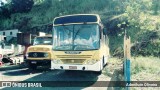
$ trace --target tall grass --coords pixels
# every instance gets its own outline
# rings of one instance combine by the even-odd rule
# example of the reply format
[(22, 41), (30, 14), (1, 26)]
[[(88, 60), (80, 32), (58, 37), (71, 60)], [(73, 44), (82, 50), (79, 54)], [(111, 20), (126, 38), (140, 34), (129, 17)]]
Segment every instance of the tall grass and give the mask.
[(154, 57), (138, 57), (136, 58), (132, 58), (131, 61), (131, 70), (132, 80), (147, 80), (145, 81), (149, 80), (153, 80), (152, 81), (156, 80), (160, 80), (160, 67), (159, 69), (160, 63), (160, 58)]

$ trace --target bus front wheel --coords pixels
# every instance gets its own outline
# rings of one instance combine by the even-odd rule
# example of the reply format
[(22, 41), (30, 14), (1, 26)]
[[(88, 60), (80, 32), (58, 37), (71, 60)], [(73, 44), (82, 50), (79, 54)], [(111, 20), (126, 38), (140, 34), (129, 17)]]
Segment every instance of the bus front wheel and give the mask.
[(99, 75), (102, 74), (102, 70), (100, 71), (94, 71), (94, 73)]

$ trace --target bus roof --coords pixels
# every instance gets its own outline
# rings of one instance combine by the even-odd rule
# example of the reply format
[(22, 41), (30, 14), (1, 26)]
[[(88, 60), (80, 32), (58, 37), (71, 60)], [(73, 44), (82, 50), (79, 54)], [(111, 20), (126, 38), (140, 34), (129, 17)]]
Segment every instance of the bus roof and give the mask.
[(75, 14), (71, 15), (67, 15), (58, 17), (55, 18), (53, 22), (53, 26), (61, 25), (70, 24), (76, 24), (91, 23), (99, 23), (100, 22), (100, 18), (98, 14)]

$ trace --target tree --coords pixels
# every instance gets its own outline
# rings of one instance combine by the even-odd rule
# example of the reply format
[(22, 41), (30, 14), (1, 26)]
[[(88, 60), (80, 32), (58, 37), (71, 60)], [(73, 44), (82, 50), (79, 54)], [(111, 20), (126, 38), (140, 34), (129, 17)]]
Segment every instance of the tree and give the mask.
[(158, 13), (158, 11), (160, 7), (160, 0), (152, 0), (152, 7), (155, 15), (159, 14)]
[(34, 3), (34, 1), (32, 0), (12, 0), (11, 5), (11, 9), (13, 13), (18, 13), (29, 12), (31, 10)]
[(11, 13), (9, 9), (4, 6), (0, 8), (1, 9), (0, 14), (0, 16), (10, 18)]

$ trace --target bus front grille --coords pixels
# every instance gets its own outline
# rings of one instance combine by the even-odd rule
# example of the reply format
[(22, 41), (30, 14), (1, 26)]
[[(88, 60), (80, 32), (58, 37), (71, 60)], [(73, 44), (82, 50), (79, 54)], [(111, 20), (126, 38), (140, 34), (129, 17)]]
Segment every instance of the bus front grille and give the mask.
[(62, 62), (66, 64), (81, 64), (86, 60), (84, 59), (61, 59)]
[(91, 55), (56, 55), (58, 59), (59, 58), (65, 59), (69, 59), (73, 58), (78, 60), (79, 58), (79, 60), (83, 59), (90, 58), (93, 56)]
[(45, 57), (44, 54), (46, 53), (40, 52), (30, 52), (29, 54), (28, 52), (28, 57), (35, 58), (41, 58)]

